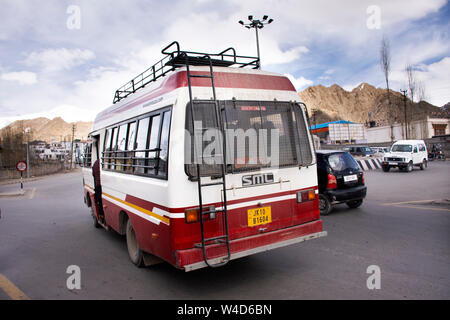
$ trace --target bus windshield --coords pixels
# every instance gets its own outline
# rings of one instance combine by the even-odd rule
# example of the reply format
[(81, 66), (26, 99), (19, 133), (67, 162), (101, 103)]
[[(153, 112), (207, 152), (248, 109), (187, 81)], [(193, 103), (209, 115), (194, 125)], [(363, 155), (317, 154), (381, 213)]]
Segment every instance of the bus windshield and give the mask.
[(393, 146), (391, 151), (394, 152), (411, 152), (412, 150), (412, 146), (410, 145), (402, 145), (398, 144)]
[[(312, 153), (305, 121), (302, 110), (298, 104), (283, 102), (233, 101), (218, 101), (221, 112), (220, 126), (217, 125), (212, 103), (194, 104), (194, 109), (196, 128), (192, 131), (192, 119), (190, 113), (190, 104), (187, 105), (186, 127), (189, 132), (188, 139), (192, 142), (186, 144), (186, 160), (192, 160), (186, 162), (186, 173), (190, 176), (196, 176), (195, 160), (200, 161), (202, 175), (209, 176), (219, 172), (223, 158), (220, 151), (223, 137), (225, 136), (227, 172), (231, 173), (236, 172), (258, 170), (264, 167), (285, 167), (312, 164)], [(198, 141), (201, 139), (202, 143), (195, 143), (195, 147), (202, 150), (203, 159), (198, 157), (199, 152), (195, 150), (193, 140)], [(196, 139), (192, 132), (201, 133), (201, 137)]]

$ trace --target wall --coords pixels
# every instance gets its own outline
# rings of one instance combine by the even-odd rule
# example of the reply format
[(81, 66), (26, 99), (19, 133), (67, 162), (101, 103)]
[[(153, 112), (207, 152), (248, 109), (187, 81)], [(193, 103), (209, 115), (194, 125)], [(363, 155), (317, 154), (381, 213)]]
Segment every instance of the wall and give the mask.
[[(56, 162), (44, 163), (37, 165), (30, 165), (30, 177), (37, 176), (41, 176), (56, 173), (64, 170), (64, 163), (59, 161)], [(10, 169), (0, 169), (0, 180), (9, 179), (16, 179), (20, 178), (20, 173), (14, 168)], [(23, 174), (23, 177), (26, 179), (27, 173), (26, 170)]]

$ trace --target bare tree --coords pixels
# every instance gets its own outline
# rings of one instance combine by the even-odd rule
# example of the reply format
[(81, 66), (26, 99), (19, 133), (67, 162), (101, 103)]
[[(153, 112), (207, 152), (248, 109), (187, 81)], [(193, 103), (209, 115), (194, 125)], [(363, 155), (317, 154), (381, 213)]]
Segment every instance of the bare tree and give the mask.
[(424, 101), (427, 99), (426, 89), (424, 83), (421, 81), (420, 80), (417, 84), (417, 102)]
[(381, 44), (380, 55), (381, 60), (380, 60), (385, 79), (387, 91), (387, 96), (389, 111), (389, 121), (391, 128), (391, 141), (393, 141), (393, 129), (392, 118), (393, 120), (392, 113), (392, 109), (390, 97), (389, 81), (389, 77), (391, 68), (390, 63), (391, 63), (390, 46), (388, 38), (385, 36), (383, 36)]
[(407, 75), (408, 86), (410, 95), (411, 102), (414, 103), (415, 93), (416, 95), (417, 83), (415, 71), (412, 65), (411, 64), (407, 64), (405, 68), (405, 71)]

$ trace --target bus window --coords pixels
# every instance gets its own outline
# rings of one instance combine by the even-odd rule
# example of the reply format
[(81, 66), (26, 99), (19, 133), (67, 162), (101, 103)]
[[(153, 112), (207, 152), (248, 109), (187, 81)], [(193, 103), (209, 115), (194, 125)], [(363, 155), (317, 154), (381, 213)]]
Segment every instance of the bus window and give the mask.
[(109, 165), (107, 164), (111, 163), (111, 156), (112, 158), (111, 149), (111, 129), (107, 129), (105, 135), (104, 145), (103, 160), (103, 169), (108, 169), (109, 167)]
[(149, 118), (139, 119), (136, 139), (135, 152), (135, 164), (134, 173), (141, 174), (145, 174), (145, 160), (146, 154), (145, 149), (147, 149), (147, 139), (149, 123)]
[(136, 131), (136, 122), (132, 122), (129, 124), (127, 142), (127, 146), (126, 150), (129, 152), (126, 152), (126, 162), (125, 171), (132, 173), (133, 171), (133, 164), (132, 157), (134, 156), (132, 150), (134, 150), (135, 139)]
[(158, 160), (157, 156), (159, 152), (158, 147), (158, 142), (160, 127), (160, 120), (161, 116), (159, 114), (151, 117), (151, 124), (148, 147), (149, 151), (147, 154), (146, 166), (148, 166), (147, 173), (153, 175), (157, 173), (155, 169), (157, 165), (157, 160)]
[[(303, 165), (310, 165), (312, 161), (312, 156), (307, 129), (302, 111), (298, 104), (281, 102), (233, 101), (221, 101), (222, 109), (222, 119), (226, 135), (227, 172), (235, 172), (257, 170), (264, 167), (283, 167)], [(210, 105), (195, 104), (195, 121), (201, 122), (203, 131), (212, 128), (218, 128)], [(190, 177), (196, 177), (196, 167), (193, 163), (194, 158), (192, 121), (190, 114), (190, 107), (188, 103), (186, 117), (186, 127), (191, 134), (190, 152), (185, 151), (186, 156), (190, 155), (191, 159), (187, 159), (186, 172)], [(202, 176), (210, 176), (218, 174), (221, 166), (203, 163), (201, 164)], [(204, 140), (202, 152), (209, 142)], [(272, 141), (275, 137), (279, 141)]]
[(125, 152), (127, 133), (128, 124), (122, 124), (118, 129), (117, 152), (118, 151), (116, 154), (116, 164), (117, 162), (116, 170), (121, 171), (125, 171), (124, 168), (123, 164), (125, 163)]
[(118, 129), (117, 127), (112, 129), (112, 133), (111, 150), (111, 157), (110, 161), (111, 165), (110, 164), (109, 169), (115, 170), (116, 166), (115, 165), (116, 159), (115, 161), (116, 156), (117, 144), (117, 139)]
[(161, 134), (159, 162), (158, 171), (158, 175), (161, 176), (167, 176), (167, 167), (168, 153), (169, 135), (171, 112), (172, 111), (168, 111), (164, 113), (164, 115)]

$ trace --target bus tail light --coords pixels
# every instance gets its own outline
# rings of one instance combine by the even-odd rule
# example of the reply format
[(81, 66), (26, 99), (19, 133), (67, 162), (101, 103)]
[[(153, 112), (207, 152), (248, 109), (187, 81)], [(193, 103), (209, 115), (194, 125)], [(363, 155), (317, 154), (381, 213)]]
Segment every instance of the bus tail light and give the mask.
[(200, 212), (199, 208), (196, 208), (192, 209), (187, 209), (185, 212), (185, 219), (186, 223), (195, 223), (200, 221), (199, 210)]
[(311, 201), (315, 200), (316, 196), (316, 193), (314, 189), (310, 189), (312, 190), (301, 191), (297, 192), (297, 202), (300, 203), (304, 202)]
[(327, 189), (337, 189), (337, 181), (335, 176), (331, 174), (328, 174)]
[[(185, 219), (186, 223), (193, 223), (200, 222), (200, 208), (194, 208), (190, 209), (186, 209), (185, 212)], [(214, 206), (209, 206), (211, 207), (204, 207), (203, 210), (203, 220), (211, 220), (216, 218), (216, 210)]]

